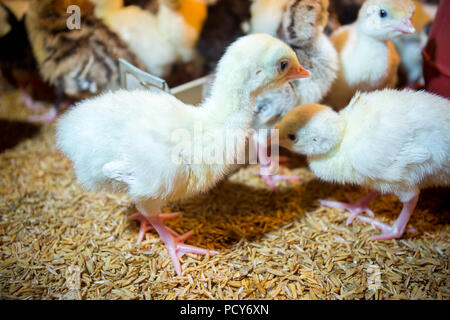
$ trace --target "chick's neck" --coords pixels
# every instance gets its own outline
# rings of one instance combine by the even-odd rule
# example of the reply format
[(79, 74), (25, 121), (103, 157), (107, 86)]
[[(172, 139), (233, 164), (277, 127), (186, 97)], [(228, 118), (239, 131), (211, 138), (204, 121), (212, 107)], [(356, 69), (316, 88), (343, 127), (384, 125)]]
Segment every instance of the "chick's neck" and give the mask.
[(230, 72), (232, 70), (226, 70), (227, 72), (223, 72), (224, 70), (219, 70), (212, 87), (210, 98), (205, 102), (204, 107), (210, 122), (213, 126), (222, 125), (226, 128), (232, 129), (233, 128), (239, 129), (249, 127), (256, 98), (256, 92), (253, 92), (249, 86), (249, 76), (243, 73)]

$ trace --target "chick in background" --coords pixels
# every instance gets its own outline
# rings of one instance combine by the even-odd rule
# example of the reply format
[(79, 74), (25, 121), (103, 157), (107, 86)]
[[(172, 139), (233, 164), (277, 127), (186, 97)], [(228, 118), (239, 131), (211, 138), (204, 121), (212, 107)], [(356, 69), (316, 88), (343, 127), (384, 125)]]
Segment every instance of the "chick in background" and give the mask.
[[(279, 125), (281, 145), (295, 152), (305, 154), (311, 169), (316, 176), (325, 181), (346, 184), (351, 184), (373, 188), (373, 192), (353, 204), (348, 204), (331, 201), (320, 201), (323, 206), (349, 210), (351, 214), (347, 221), (348, 225), (357, 217), (364, 222), (370, 223), (383, 232), (370, 240), (382, 240), (400, 238), (404, 232), (410, 217), (416, 206), (421, 189), (436, 186), (448, 186), (450, 182), (450, 100), (422, 91), (384, 89), (369, 93), (358, 93), (347, 107), (338, 112), (326, 106), (314, 104), (296, 107), (283, 118)], [(395, 194), (403, 204), (403, 208), (398, 218), (392, 226), (359, 215), (364, 212), (374, 215), (367, 205), (380, 194)]]
[(334, 83), (326, 100), (326, 104), (339, 109), (347, 105), (353, 96), (358, 90), (367, 92), (385, 88), (395, 88), (398, 80), (398, 69), (400, 62), (399, 56), (391, 40), (404, 34), (415, 33), (411, 20), (415, 7), (411, 0), (367, 0), (360, 9), (357, 21), (351, 25), (341, 27), (331, 35), (331, 39), (339, 54), (340, 66), (337, 79)]
[[(57, 97), (53, 107), (48, 113), (39, 116), (35, 116), (33, 120), (37, 121), (50, 122), (54, 120), (65, 95), (77, 99), (95, 95), (106, 90), (114, 90), (120, 88), (119, 61), (120, 57), (142, 69), (146, 69), (141, 62), (124, 42), (100, 20), (94, 17), (94, 7), (89, 0), (32, 0), (25, 19), (26, 27), (40, 74), (43, 80), (54, 87)], [(69, 5), (77, 5), (81, 11), (80, 28), (69, 30), (67, 26), (67, 20), (71, 14), (66, 12)]]
[(204, 60), (208, 72), (212, 72), (215, 68), (220, 58), (223, 54), (228, 46), (238, 38), (245, 35), (243, 26), (250, 17), (250, 0), (221, 0), (213, 2), (208, 8), (208, 15), (198, 41), (197, 49)]
[(204, 0), (159, 0), (159, 6), (156, 14), (134, 5), (123, 7), (123, 0), (90, 0), (95, 6), (95, 15), (102, 20), (125, 41), (144, 64), (149, 72), (159, 77), (164, 77), (168, 75), (173, 64), (177, 62), (187, 62), (195, 58), (195, 47), (207, 15), (207, 7)]
[(410, 86), (416, 84), (424, 86), (423, 67), (422, 50), (426, 43), (427, 39), (427, 27), (434, 19), (437, 10), (437, 6), (423, 4), (418, 1), (414, 1), (416, 8), (411, 20), (416, 32), (412, 34), (406, 34), (393, 40), (395, 47), (401, 58), (401, 62), (399, 69), (404, 75), (406, 81), (405, 85)]
[[(275, 125), (286, 113), (297, 105), (316, 103), (320, 102), (329, 91), (336, 77), (338, 69), (338, 55), (332, 44), (323, 31), (328, 19), (329, 0), (305, 0), (301, 1), (289, 0), (286, 4), (277, 33), (278, 37), (293, 48), (300, 62), (310, 72), (310, 77), (296, 80), (276, 90), (271, 91), (259, 96), (257, 100), (252, 123), (252, 129), (273, 129)], [(264, 147), (266, 141), (260, 141), (255, 137), (258, 147), (261, 168), (259, 172), (263, 179), (272, 189), (276, 190), (275, 182), (285, 180), (298, 180), (297, 176), (284, 176), (271, 173), (270, 160), (267, 155), (267, 151)]]
[[(210, 189), (225, 177), (235, 166), (233, 161), (245, 146), (256, 95), (263, 91), (276, 88), (293, 79), (305, 76), (307, 72), (301, 67), (292, 49), (282, 42), (268, 35), (259, 34), (243, 37), (229, 47), (219, 63), (211, 94), (199, 107), (184, 104), (168, 93), (141, 90), (129, 91), (122, 90), (83, 101), (63, 115), (57, 126), (57, 145), (73, 162), (78, 180), (89, 190), (110, 188), (127, 192), (140, 212), (136, 217), (142, 221), (138, 242), (151, 225), (157, 231), (164, 243), (177, 273), (181, 274), (180, 258), (186, 253), (207, 254), (207, 250), (183, 244), (192, 232), (181, 236), (164, 225), (161, 220), (177, 215), (160, 216), (162, 207), (165, 203), (191, 197)], [(220, 132), (222, 137), (230, 130), (240, 135), (223, 152), (225, 161), (221, 164), (175, 162), (171, 157), (173, 151), (179, 144), (170, 137), (175, 130), (185, 129), (193, 138), (196, 126), (200, 124), (204, 135)], [(202, 140), (204, 149), (211, 143)]]

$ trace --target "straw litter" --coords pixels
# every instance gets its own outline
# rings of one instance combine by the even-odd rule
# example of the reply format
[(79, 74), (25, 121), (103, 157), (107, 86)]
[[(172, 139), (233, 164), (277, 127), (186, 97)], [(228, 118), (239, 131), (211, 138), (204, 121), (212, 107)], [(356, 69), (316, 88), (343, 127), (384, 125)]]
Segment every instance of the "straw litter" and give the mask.
[[(12, 107), (16, 95), (4, 96), (0, 111), (2, 132), (0, 162), (0, 298), (5, 299), (450, 299), (449, 254), (449, 189), (426, 190), (423, 194), (409, 224), (419, 230), (418, 234), (406, 234), (402, 239), (371, 243), (367, 238), (379, 232), (371, 226), (356, 222), (349, 226), (344, 225), (348, 214), (338, 210), (321, 207), (317, 199), (345, 200), (346, 194), (355, 200), (367, 191), (355, 187), (326, 184), (316, 180), (303, 161), (282, 170), (301, 176), (300, 182), (282, 182), (278, 194), (272, 193), (254, 173), (255, 166), (242, 169), (208, 193), (189, 200), (171, 204), (166, 210), (185, 212), (178, 218), (166, 223), (180, 234), (192, 229), (195, 233), (186, 243), (221, 251), (219, 255), (202, 257), (189, 255), (182, 258), (183, 276), (176, 276), (162, 241), (154, 232), (149, 232), (140, 246), (136, 245), (138, 224), (128, 218), (135, 211), (127, 196), (108, 193), (87, 193), (77, 184), (70, 161), (55, 149), (54, 125), (37, 127), (18, 122), (28, 114), (21, 106)], [(379, 218), (391, 224), (400, 212), (401, 203), (391, 196), (384, 196), (374, 201), (371, 207)]]

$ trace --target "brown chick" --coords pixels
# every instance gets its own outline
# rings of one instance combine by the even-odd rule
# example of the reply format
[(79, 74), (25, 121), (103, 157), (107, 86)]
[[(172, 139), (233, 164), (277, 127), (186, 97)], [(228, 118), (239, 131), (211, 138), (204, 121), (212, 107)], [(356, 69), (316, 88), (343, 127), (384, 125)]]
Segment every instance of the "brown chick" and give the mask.
[[(29, 11), (26, 17), (26, 26), (41, 77), (55, 88), (57, 96), (54, 106), (50, 112), (42, 116), (36, 116), (32, 120), (48, 122), (54, 120), (56, 116), (64, 95), (77, 99), (94, 95), (106, 90), (114, 90), (119, 88), (120, 84), (119, 66), (118, 59), (122, 58), (144, 70), (143, 65), (123, 41), (101, 21), (94, 17), (94, 5), (88, 0), (32, 0)], [(67, 13), (69, 5), (77, 5), (80, 9), (80, 28), (70, 30), (68, 26), (68, 18), (74, 13)]]

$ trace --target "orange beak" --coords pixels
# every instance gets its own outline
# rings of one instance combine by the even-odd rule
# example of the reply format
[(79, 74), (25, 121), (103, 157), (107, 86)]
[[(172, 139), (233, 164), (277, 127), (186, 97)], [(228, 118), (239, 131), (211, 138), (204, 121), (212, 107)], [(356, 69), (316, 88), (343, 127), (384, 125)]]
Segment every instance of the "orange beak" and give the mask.
[(295, 66), (291, 67), (289, 71), (287, 72), (286, 77), (287, 80), (293, 80), (301, 78), (306, 78), (310, 77), (310, 74), (302, 65), (298, 64)]
[(416, 30), (410, 19), (405, 18), (402, 21), (396, 28), (397, 31), (407, 34), (411, 34), (416, 32)]

